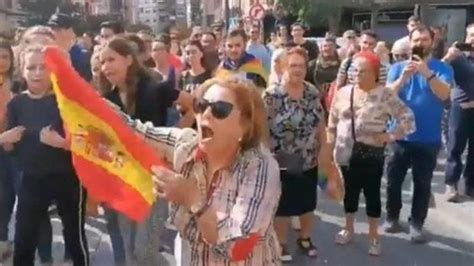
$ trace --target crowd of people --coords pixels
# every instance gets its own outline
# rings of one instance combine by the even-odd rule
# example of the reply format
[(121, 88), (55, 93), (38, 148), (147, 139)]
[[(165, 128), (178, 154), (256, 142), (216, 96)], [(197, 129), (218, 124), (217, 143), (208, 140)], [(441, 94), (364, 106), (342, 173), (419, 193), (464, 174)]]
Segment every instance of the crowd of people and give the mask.
[[(74, 34), (74, 19), (58, 12), (52, 16), (46, 25), (28, 28), (13, 40), (0, 40), (0, 262), (12, 256), (14, 266), (34, 265), (36, 251), (43, 266), (52, 265), (52, 241), (51, 210), (56, 207), (62, 222), (65, 247), (64, 259), (78, 266), (90, 264), (85, 227), (86, 215), (97, 215), (97, 208), (103, 208), (113, 251), (115, 265), (167, 265), (161, 254), (162, 246), (160, 234), (168, 227), (177, 231), (174, 253), (177, 265), (276, 265), (293, 260), (287, 237), (290, 221), (298, 225), (297, 247), (310, 257), (317, 257), (319, 250), (313, 243), (318, 192), (318, 177), (327, 178), (327, 192), (334, 200), (343, 202), (345, 225), (335, 236), (335, 243), (347, 246), (352, 240), (360, 193), (364, 193), (368, 227), (368, 254), (378, 256), (383, 252), (379, 237), (381, 212), (381, 181), (385, 170), (387, 178), (386, 221), (383, 228), (388, 233), (401, 233), (402, 188), (408, 169), (412, 169), (414, 187), (409, 220), (411, 242), (420, 243), (427, 241), (423, 230), (431, 199), (431, 181), (444, 138), (448, 159), (446, 170), (447, 201), (461, 202), (463, 194), (474, 198), (474, 38), (474, 23), (466, 27), (466, 39), (447, 47), (443, 41), (442, 28), (424, 26), (416, 15), (409, 18), (407, 26), (409, 34), (393, 44), (390, 50), (374, 31), (347, 31), (343, 33), (344, 45), (340, 47), (330, 34), (320, 44), (306, 39), (304, 24), (279, 25), (268, 42), (262, 42), (262, 27), (254, 24), (225, 31), (223, 24), (213, 24), (210, 30), (195, 26), (185, 41), (176, 29), (157, 35), (145, 30), (128, 34), (119, 22), (104, 22), (98, 35), (87, 33), (78, 37)], [(145, 221), (138, 223), (89, 197), (75, 172), (44, 56), (46, 46), (57, 46), (69, 55), (72, 66), (106, 100), (131, 128), (143, 137), (143, 145), (152, 146), (168, 164), (168, 168), (153, 168), (154, 192), (158, 198)], [(15, 240), (9, 241), (9, 227), (16, 203)], [(465, 180), (465, 192), (458, 191), (458, 185), (463, 172)], [(462, 157), (467, 145), (468, 151), (464, 166)]]

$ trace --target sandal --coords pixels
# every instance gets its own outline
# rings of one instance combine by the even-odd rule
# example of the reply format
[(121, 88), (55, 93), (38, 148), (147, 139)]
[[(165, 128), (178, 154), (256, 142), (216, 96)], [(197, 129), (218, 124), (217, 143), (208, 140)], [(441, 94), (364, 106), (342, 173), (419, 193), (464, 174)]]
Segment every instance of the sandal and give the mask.
[(381, 252), (381, 246), (379, 241), (375, 239), (369, 242), (369, 252), (368, 250), (369, 255), (374, 256), (380, 256)]
[(336, 235), (335, 242), (340, 245), (345, 245), (352, 241), (352, 233), (345, 229), (343, 229)]
[(297, 243), (300, 249), (304, 252), (305, 252), (308, 257), (316, 257), (318, 254), (317, 249), (313, 244), (310, 237), (305, 239), (299, 238), (297, 241)]

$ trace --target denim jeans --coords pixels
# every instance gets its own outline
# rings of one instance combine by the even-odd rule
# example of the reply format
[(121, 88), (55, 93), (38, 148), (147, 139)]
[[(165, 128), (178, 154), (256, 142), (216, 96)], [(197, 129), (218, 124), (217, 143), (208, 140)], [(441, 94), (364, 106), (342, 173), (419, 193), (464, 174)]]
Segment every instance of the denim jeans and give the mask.
[(104, 208), (104, 215), (106, 220), (108, 233), (111, 239), (112, 248), (114, 257), (115, 265), (118, 266), (126, 265), (126, 260), (125, 253), (124, 242), (119, 225), (119, 214), (115, 210), (105, 207)]
[(437, 158), (441, 144), (431, 144), (399, 141), (393, 144), (393, 155), (388, 159), (387, 174), (387, 201), (386, 205), (387, 213), (387, 219), (390, 221), (398, 221), (402, 204), (402, 186), (407, 173), (408, 169), (412, 168), (414, 188), (412, 199), (411, 218), (410, 220), (413, 226), (421, 229), (427, 216), (431, 192), (431, 184), (433, 173), (437, 163)]
[(11, 219), (15, 202), (17, 192), (19, 187), (20, 179), (20, 174), (18, 169), (15, 164), (14, 158), (9, 154), (3, 151), (0, 146), (0, 241), (7, 241), (9, 233), (9, 223)]
[(123, 215), (119, 215), (119, 220), (120, 228), (124, 241), (127, 265), (138, 266), (164, 266), (169, 265), (166, 260), (160, 252), (160, 240), (168, 214), (168, 203), (162, 200), (158, 200), (153, 205), (150, 214), (145, 220), (140, 223), (133, 222)]
[(449, 185), (457, 185), (463, 171), (462, 155), (468, 145), (468, 152), (465, 164), (464, 172), (464, 176), (466, 183), (466, 190), (470, 190), (474, 189), (474, 108), (467, 109), (463, 109), (456, 103), (452, 103), (449, 124), (448, 158), (446, 168), (446, 178), (445, 183)]

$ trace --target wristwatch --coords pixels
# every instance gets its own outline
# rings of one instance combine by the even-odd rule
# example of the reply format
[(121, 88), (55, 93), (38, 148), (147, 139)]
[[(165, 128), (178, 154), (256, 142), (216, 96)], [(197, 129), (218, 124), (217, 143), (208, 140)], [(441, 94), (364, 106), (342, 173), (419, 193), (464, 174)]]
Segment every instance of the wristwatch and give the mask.
[(434, 78), (436, 77), (436, 74), (434, 73), (433, 72), (431, 76), (427, 78), (428, 83), (429, 82)]

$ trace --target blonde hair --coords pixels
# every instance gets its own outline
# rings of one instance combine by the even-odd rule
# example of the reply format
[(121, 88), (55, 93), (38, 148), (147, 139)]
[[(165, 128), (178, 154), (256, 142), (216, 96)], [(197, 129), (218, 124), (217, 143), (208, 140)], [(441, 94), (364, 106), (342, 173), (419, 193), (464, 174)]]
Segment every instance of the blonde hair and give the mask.
[(280, 49), (277, 49), (273, 52), (271, 60), (271, 71), (269, 79), (270, 82), (269, 83), (271, 84), (279, 82), (278, 72), (277, 74), (276, 72), (276, 65), (279, 60), (281, 62), (285, 58), (287, 54), (287, 50), (282, 48), (278, 48)]
[(218, 85), (231, 91), (235, 96), (237, 106), (241, 112), (241, 123), (246, 129), (241, 141), (240, 144), (243, 151), (268, 145), (269, 133), (267, 123), (267, 112), (259, 90), (252, 82), (236, 79), (232, 79), (224, 80), (215, 78), (205, 82), (197, 92), (197, 97), (202, 98), (209, 89), (214, 85)]
[(35, 26), (28, 28), (22, 35), (20, 43), (23, 45), (29, 45), (30, 40), (33, 36), (38, 35), (44, 36), (51, 39), (53, 41), (55, 41), (55, 37), (54, 33), (49, 27), (41, 26)]
[(27, 46), (20, 52), (19, 59), (19, 71), (22, 75), (24, 71), (26, 55), (32, 53), (34, 53), (43, 54), (44, 46), (36, 44), (34, 44), (32, 45)]

